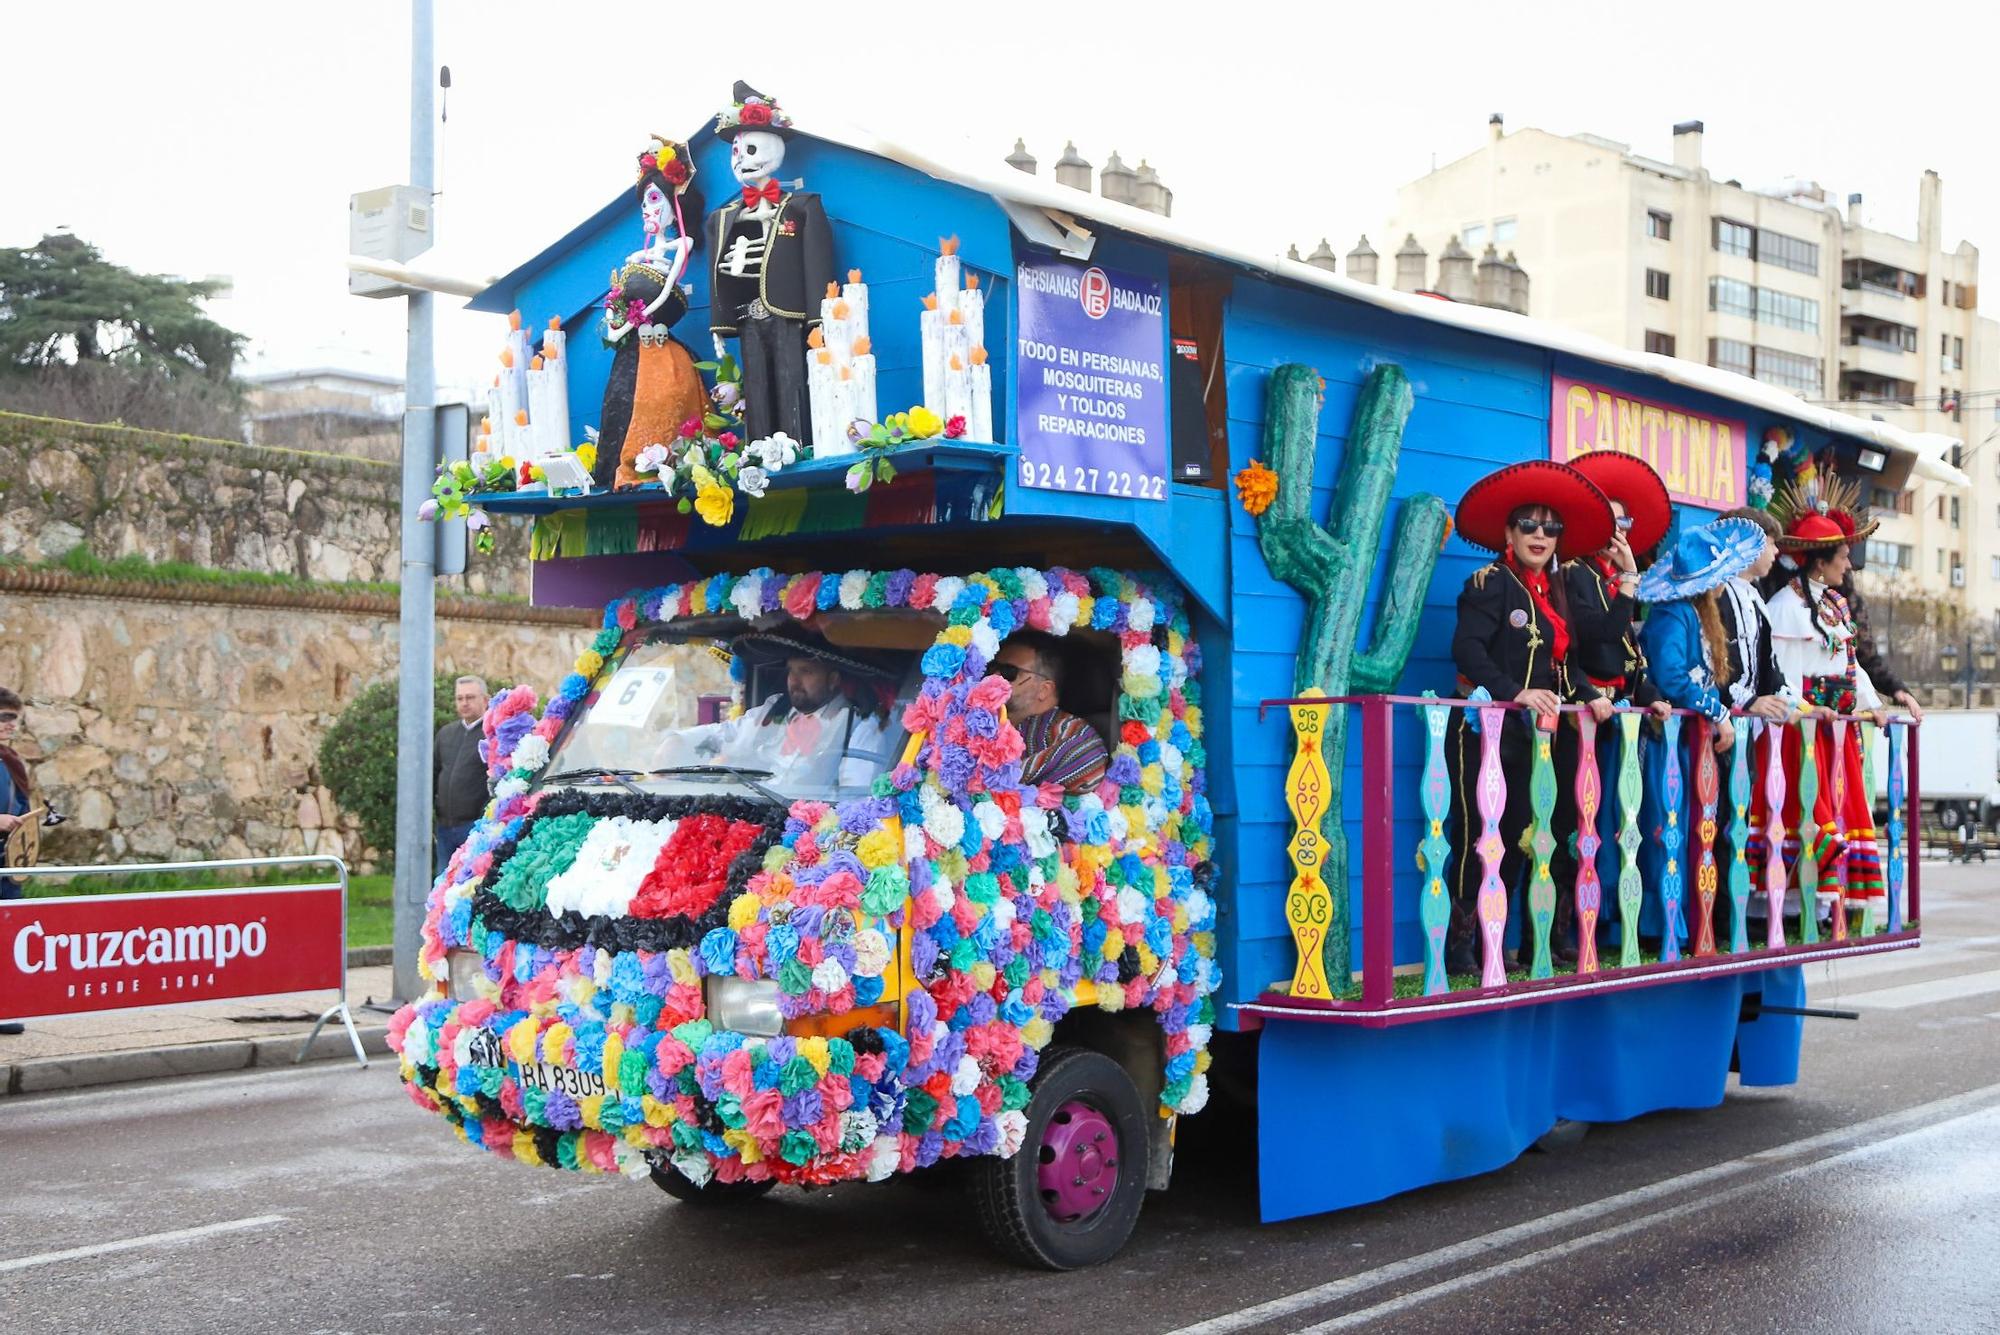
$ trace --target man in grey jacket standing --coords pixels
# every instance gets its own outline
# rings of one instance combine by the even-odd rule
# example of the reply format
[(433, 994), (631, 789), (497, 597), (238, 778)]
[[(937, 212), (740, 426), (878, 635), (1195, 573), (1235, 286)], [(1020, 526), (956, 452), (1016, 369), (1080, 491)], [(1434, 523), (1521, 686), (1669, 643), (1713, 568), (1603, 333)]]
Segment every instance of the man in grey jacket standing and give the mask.
[(453, 691), (457, 718), (441, 726), (434, 741), (434, 805), (436, 824), (434, 847), (434, 877), (443, 873), (452, 854), (463, 843), (488, 801), (486, 766), (479, 753), (483, 715), (489, 700), (483, 679), (472, 675), (458, 677)]

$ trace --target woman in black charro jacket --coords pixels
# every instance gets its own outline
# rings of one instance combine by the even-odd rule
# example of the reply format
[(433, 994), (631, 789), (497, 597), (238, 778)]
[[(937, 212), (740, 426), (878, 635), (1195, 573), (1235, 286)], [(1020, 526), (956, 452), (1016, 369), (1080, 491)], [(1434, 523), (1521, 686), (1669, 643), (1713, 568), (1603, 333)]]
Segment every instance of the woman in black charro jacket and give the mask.
[[(1569, 602), (1559, 567), (1560, 559), (1603, 548), (1615, 530), (1609, 501), (1596, 486), (1570, 466), (1549, 461), (1534, 461), (1506, 467), (1474, 484), (1457, 507), (1456, 527), (1467, 541), (1500, 553), (1499, 559), (1471, 574), (1459, 597), (1453, 649), (1461, 696), (1482, 689), (1494, 700), (1518, 702), (1528, 708), (1507, 712), (1500, 735), (1500, 758), (1508, 792), (1499, 830), (1504, 850), (1500, 876), (1512, 897), (1527, 860), (1519, 844), (1531, 818), (1529, 783), (1536, 730), (1551, 731), (1559, 789), (1551, 829), (1559, 846), (1568, 841), (1576, 820), (1568, 776), (1574, 773), (1576, 731), (1559, 723), (1558, 707), (1563, 703), (1586, 702), (1600, 721), (1610, 716), (1612, 701), (1572, 667), (1573, 638)], [(1448, 829), (1454, 856), (1447, 880), (1453, 900), (1445, 954), (1448, 973), (1478, 973), (1476, 902), (1484, 866), (1474, 847), (1484, 824), (1475, 799), (1482, 747), (1473, 711), (1459, 710), (1447, 733), (1446, 756), (1453, 792)], [(1553, 953), (1566, 962), (1574, 957), (1574, 882), (1558, 884)], [(1527, 916), (1510, 908), (1509, 921), (1524, 922)]]

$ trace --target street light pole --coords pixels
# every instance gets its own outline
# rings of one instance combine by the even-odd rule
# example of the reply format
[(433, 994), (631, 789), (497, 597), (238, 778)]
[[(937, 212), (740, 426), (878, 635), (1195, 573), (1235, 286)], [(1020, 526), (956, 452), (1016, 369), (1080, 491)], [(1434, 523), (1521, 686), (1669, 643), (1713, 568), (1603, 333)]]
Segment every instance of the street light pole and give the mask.
[[(396, 843), (393, 912), (393, 988), (397, 999), (412, 1000), (425, 990), (417, 965), (424, 906), (431, 879), (435, 627), (434, 618), (435, 540), (430, 528), (417, 518), (420, 506), (430, 493), (436, 458), (433, 338), (434, 296), (430, 291), (412, 290), (407, 298), (406, 400), (402, 447), (400, 607)], [(435, 68), (433, 0), (412, 0), (410, 111), (410, 184), (426, 194), (431, 204), (431, 237), (435, 237), (433, 76)]]

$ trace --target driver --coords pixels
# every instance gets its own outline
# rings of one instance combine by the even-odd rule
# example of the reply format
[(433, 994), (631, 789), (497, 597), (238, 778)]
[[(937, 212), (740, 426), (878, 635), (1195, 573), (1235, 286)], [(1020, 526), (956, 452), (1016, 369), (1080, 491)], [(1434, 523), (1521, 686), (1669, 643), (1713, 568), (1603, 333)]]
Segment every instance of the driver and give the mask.
[(871, 703), (882, 672), (864, 661), (840, 653), (820, 637), (801, 628), (777, 633), (752, 633), (739, 637), (731, 648), (740, 655), (783, 653), (786, 669), (785, 688), (733, 719), (701, 729), (694, 739), (697, 755), (723, 765), (769, 773), (772, 786), (789, 793), (829, 787), (865, 787), (881, 769), (886, 741), (883, 712)]

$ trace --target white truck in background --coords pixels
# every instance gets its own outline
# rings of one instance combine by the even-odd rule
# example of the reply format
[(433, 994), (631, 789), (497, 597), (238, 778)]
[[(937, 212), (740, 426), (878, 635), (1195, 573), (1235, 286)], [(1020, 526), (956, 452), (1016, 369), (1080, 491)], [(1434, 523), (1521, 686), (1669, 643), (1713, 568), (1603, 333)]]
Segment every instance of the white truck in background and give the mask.
[[(1990, 710), (1928, 710), (1918, 731), (1920, 777), (1925, 824), (1955, 830), (1967, 826), (1978, 829), (2000, 829), (2000, 711)], [(1878, 730), (1875, 737), (1873, 769), (1877, 809), (1886, 807), (1887, 736)]]

